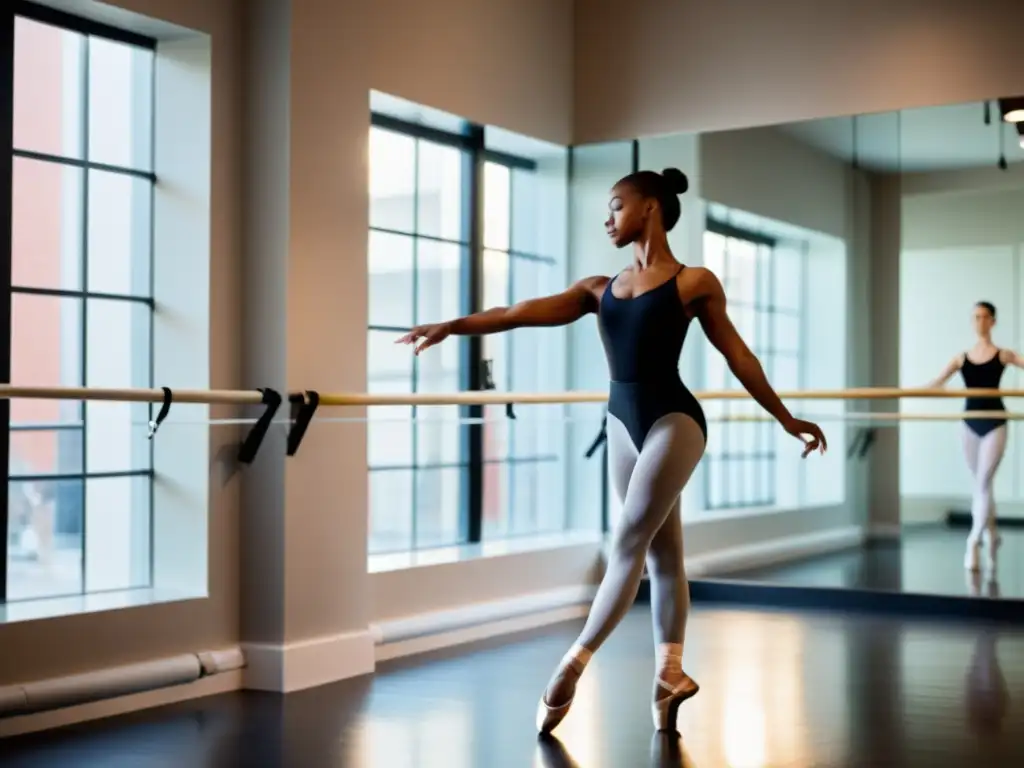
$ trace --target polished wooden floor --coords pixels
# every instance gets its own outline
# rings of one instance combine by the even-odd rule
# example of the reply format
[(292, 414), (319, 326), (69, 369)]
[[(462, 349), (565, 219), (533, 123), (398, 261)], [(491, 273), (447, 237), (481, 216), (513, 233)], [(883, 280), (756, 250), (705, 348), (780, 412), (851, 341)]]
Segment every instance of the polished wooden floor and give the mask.
[(868, 546), (780, 565), (734, 573), (722, 578), (810, 587), (839, 587), (882, 591), (984, 598), (1024, 599), (1024, 530), (1017, 528), (1003, 529), (1003, 541), (994, 577), (986, 573), (972, 574), (962, 568), (967, 529), (937, 525), (905, 528), (899, 540), (871, 542)]
[(649, 611), (638, 606), (590, 664), (569, 717), (556, 732), (561, 742), (538, 743), (533, 726), (534, 707), (551, 669), (574, 636), (578, 624), (561, 625), (533, 635), (390, 665), (374, 676), (286, 696), (243, 693), (215, 697), (48, 734), (0, 742), (0, 764), (6, 768), (236, 768), (564, 768), (625, 768), (697, 766), (701, 768), (947, 766), (1024, 766), (1024, 631), (981, 626), (815, 613), (720, 609), (699, 605), (691, 617), (685, 664), (703, 687), (680, 714), (681, 739), (653, 735), (648, 706), (653, 666)]

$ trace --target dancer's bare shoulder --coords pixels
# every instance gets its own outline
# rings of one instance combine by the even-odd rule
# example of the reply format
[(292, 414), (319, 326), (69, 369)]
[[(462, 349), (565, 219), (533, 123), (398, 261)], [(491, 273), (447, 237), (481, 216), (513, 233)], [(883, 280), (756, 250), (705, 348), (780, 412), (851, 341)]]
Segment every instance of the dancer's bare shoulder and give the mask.
[(680, 271), (677, 281), (677, 286), (680, 298), (687, 312), (691, 317), (697, 314), (700, 304), (712, 300), (724, 299), (724, 294), (722, 286), (717, 276), (711, 270), (704, 267), (688, 267)]

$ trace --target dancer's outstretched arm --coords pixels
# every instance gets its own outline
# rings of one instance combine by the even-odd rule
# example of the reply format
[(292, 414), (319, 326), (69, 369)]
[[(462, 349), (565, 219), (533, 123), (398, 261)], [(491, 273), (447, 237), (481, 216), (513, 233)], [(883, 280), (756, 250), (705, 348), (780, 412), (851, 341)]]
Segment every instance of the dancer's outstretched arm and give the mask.
[[(805, 443), (804, 457), (814, 450), (826, 451), (827, 442), (819, 426), (811, 422), (795, 418), (784, 405), (770, 384), (758, 359), (742, 339), (728, 315), (726, 308), (726, 296), (719, 280), (710, 270), (702, 269), (697, 288), (694, 305), (697, 316), (708, 339), (722, 354), (734, 375), (755, 400), (776, 419), (787, 432)], [(809, 441), (803, 435), (811, 435)]]
[(497, 333), (528, 326), (557, 326), (568, 325), (589, 313), (597, 311), (600, 293), (609, 278), (599, 276), (586, 278), (577, 282), (561, 293), (541, 298), (526, 300), (509, 307), (498, 307), (446, 322), (417, 326), (398, 339), (395, 343), (414, 344), (423, 339), (415, 348), (415, 355), (439, 343), (450, 335), (481, 335)]
[(946, 366), (939, 375), (928, 384), (928, 388), (941, 388), (962, 368), (965, 355), (959, 352)]

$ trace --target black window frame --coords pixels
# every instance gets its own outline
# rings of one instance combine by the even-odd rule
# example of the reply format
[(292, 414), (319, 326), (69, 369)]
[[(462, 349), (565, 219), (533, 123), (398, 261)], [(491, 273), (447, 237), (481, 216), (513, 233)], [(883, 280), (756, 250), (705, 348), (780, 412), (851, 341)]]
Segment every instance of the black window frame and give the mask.
[[(755, 430), (754, 451), (733, 448), (729, 442), (730, 422), (724, 421), (718, 435), (723, 447), (710, 445), (705, 457), (704, 483), (705, 509), (709, 511), (771, 507), (777, 504), (775, 477), (778, 462), (775, 428), (769, 421), (760, 421), (743, 425)], [(767, 250), (766, 258), (756, 260), (759, 269), (762, 263), (768, 267), (768, 280), (762, 280), (759, 274), (755, 276), (754, 303), (745, 303), (729, 297), (730, 307), (742, 307), (752, 312), (755, 319), (755, 338), (745, 340), (759, 359), (768, 377), (772, 379), (777, 359), (784, 357), (795, 358), (799, 369), (802, 362), (800, 344), (795, 350), (780, 350), (775, 347), (775, 319), (782, 315), (795, 317), (802, 330), (803, 310), (778, 307), (775, 302), (775, 251), (778, 239), (709, 216), (705, 219), (705, 231), (719, 235), (729, 240), (743, 241)], [(762, 487), (763, 472), (759, 469), (755, 474), (756, 482), (751, 494), (742, 483), (738, 494), (731, 494), (729, 466), (746, 461), (767, 462), (767, 487)], [(722, 401), (721, 410), (726, 419), (738, 412), (734, 402)], [(727, 245), (723, 253), (723, 282), (729, 274), (729, 250)], [(722, 491), (715, 502), (712, 494), (713, 474), (717, 476)], [(710, 382), (705, 375), (705, 385), (710, 389), (724, 388), (727, 382)], [(768, 319), (764, 327), (757, 321), (762, 317)]]
[[(458, 131), (448, 131), (371, 110), (370, 126), (412, 138), (458, 149), (464, 153), (462, 172), (463, 230), (457, 240), (369, 225), (369, 231), (461, 245), (464, 250), (461, 265), (460, 311), (467, 314), (482, 311), (485, 252), (507, 253), (509, 257), (509, 299), (512, 291), (512, 270), (519, 259), (556, 264), (555, 258), (516, 249), (510, 239), (509, 249), (485, 248), (483, 227), (484, 213), (484, 172), (486, 163), (494, 163), (516, 171), (537, 172), (536, 160), (486, 147), (485, 127), (465, 120)], [(413, 451), (411, 463), (368, 467), (370, 473), (397, 470), (413, 472), (412, 507), (413, 524), (410, 545), (394, 550), (372, 551), (375, 556), (435, 547), (434, 543), (417, 545), (416, 516), (416, 471), (421, 470), (462, 469), (460, 501), (460, 536), (456, 544), (477, 544), (484, 539), (484, 473), (486, 465), (559, 461), (559, 456), (545, 455), (516, 456), (511, 449), (505, 458), (486, 458), (484, 446), (484, 406), (471, 405), (459, 407), (459, 416), (464, 422), (460, 430), (459, 462), (419, 465), (416, 454), (417, 408), (412, 408)], [(460, 388), (466, 391), (484, 391), (487, 387), (486, 369), (490, 362), (485, 356), (483, 340), (480, 336), (460, 337)], [(404, 327), (369, 323), (366, 330), (399, 334), (409, 329)], [(413, 262), (413, 296), (418, 292), (417, 265)], [(493, 383), (497, 386), (511, 387), (511, 378)], [(509, 202), (511, 223), (514, 197), (510, 188)], [(412, 377), (416, 382), (415, 359)]]
[[(156, 39), (24, 0), (13, 0), (0, 24), (0, 143), (10, 147), (10, 152), (0, 153), (0, 322), (6, 330), (0, 334), (0, 380), (10, 382), (12, 343), (12, 297), (16, 294), (78, 299), (81, 303), (79, 338), (83, 383), (87, 362), (87, 314), (89, 299), (124, 301), (147, 307), (149, 312), (148, 374), (150, 387), (153, 379), (153, 315), (155, 308), (153, 284), (153, 242), (156, 175), (154, 170), (155, 142), (151, 142), (149, 170), (89, 161), (88, 155), (89, 91), (88, 46), (91, 37), (156, 52)], [(82, 158), (73, 158), (14, 147), (14, 97), (15, 27), (18, 16), (83, 35), (82, 104), (79, 119), (82, 123)], [(15, 157), (82, 169), (82, 187), (82, 285), (80, 291), (13, 285), (13, 174)], [(134, 477), (147, 477), (149, 511), (149, 573), (147, 587), (153, 584), (153, 451), (150, 445), (148, 468), (119, 471), (89, 472), (85, 465), (86, 408), (81, 404), (79, 421), (69, 423), (12, 425), (10, 399), (0, 399), (0, 425), (8, 436), (0, 445), (0, 460), (6, 475), (0, 494), (0, 529), (3, 533), (3, 546), (0, 555), (0, 605), (8, 604), (8, 576), (10, 549), (10, 490), (12, 482), (31, 482), (76, 481), (80, 483), (78, 503), (81, 511), (81, 588), (73, 594), (49, 594), (32, 599), (53, 599), (87, 594), (86, 567), (86, 485), (88, 479)], [(149, 253), (150, 261), (148, 296), (114, 294), (87, 290), (89, 171), (128, 175), (149, 182)], [(35, 475), (10, 473), (10, 436), (15, 432), (43, 429), (62, 433), (81, 432), (81, 443), (74, 453), (80, 453), (82, 469), (78, 472)], [(155, 131), (156, 95), (154, 66), (150, 110), (153, 117), (151, 130)]]

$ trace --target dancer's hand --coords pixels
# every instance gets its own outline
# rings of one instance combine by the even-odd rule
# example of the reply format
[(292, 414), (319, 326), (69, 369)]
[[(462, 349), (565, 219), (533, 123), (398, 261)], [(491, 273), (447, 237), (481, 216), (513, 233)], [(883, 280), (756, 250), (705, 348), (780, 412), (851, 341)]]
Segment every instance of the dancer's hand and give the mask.
[(408, 345), (416, 343), (420, 338), (424, 341), (414, 348), (414, 354), (418, 355), (424, 350), (445, 340), (452, 333), (452, 324), (448, 322), (417, 326), (395, 342)]
[(804, 443), (802, 458), (806, 458), (812, 451), (819, 450), (823, 455), (827, 449), (827, 441), (822, 431), (818, 425), (812, 422), (795, 418), (791, 418), (783, 424), (784, 429), (790, 434), (799, 439)]

